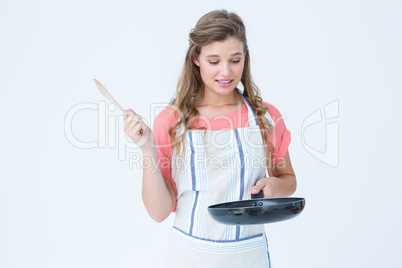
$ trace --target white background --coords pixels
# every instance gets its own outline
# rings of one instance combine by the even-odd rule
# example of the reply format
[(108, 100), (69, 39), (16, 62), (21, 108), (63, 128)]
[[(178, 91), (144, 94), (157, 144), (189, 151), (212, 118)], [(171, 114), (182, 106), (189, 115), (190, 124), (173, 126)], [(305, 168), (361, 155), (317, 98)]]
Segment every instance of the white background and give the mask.
[[(252, 63), (252, 72), (265, 101), (272, 103), (287, 118), (285, 122), (293, 137), (289, 150), (298, 181), (296, 196), (306, 197), (306, 208), (301, 215), (290, 221), (266, 225), (272, 261), (275, 267), (402, 267), (401, 194), (400, 158), (402, 129), (400, 101), (402, 86), (401, 19), (402, 5), (401, 1), (215, 1), (77, 1), (22, 1), (0, 0), (0, 123), (0, 267), (163, 267), (173, 215), (161, 224), (152, 221), (146, 212), (141, 199), (142, 171), (129, 165), (128, 153), (140, 153), (136, 148), (119, 148), (108, 142), (91, 149), (83, 149), (70, 144), (65, 135), (65, 119), (70, 109), (81, 103), (108, 104), (98, 91), (92, 79), (97, 78), (125, 108), (132, 108), (152, 122), (151, 104), (168, 102), (173, 95), (188, 43), (188, 33), (202, 15), (212, 10), (224, 8), (238, 13), (246, 24)], [(98, 111), (87, 109), (76, 113), (70, 125), (76, 138), (84, 142), (98, 141)], [(326, 144), (326, 124), (331, 122), (339, 125), (339, 164), (334, 168), (308, 153), (308, 146), (324, 153)], [(313, 124), (305, 129), (305, 146), (302, 141), (303, 123), (312, 113), (335, 101), (339, 103), (339, 117)], [(106, 110), (107, 119), (116, 120), (120, 112)], [(106, 122), (118, 135), (122, 127)], [(119, 159), (119, 153), (126, 156), (126, 160)]]

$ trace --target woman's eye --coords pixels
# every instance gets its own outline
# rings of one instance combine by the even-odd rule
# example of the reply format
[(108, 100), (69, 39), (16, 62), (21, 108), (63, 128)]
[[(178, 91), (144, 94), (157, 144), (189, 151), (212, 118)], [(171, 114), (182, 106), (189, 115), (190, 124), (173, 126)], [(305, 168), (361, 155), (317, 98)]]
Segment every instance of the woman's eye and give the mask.
[(215, 65), (219, 63), (217, 62), (210, 62), (210, 64), (211, 64)]
[(240, 62), (240, 60), (235, 60), (237, 61), (232, 61), (232, 63), (236, 63), (235, 64)]

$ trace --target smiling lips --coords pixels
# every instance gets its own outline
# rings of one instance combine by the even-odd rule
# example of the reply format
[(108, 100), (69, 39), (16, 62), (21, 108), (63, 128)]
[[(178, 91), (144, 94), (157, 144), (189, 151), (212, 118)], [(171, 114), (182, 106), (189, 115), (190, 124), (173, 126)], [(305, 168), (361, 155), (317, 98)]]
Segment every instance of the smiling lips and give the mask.
[(216, 80), (219, 86), (223, 87), (227, 87), (231, 86), (234, 80), (232, 79), (225, 79), (221, 80)]

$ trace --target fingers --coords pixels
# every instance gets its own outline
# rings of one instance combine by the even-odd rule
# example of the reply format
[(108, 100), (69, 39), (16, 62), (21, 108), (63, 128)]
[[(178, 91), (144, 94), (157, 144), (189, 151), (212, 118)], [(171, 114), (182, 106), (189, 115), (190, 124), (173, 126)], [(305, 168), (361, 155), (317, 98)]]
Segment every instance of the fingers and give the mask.
[(141, 122), (142, 120), (141, 116), (137, 115), (132, 109), (128, 109), (123, 112), (124, 116), (125, 124), (126, 128), (128, 124), (129, 123), (137, 121)]
[(141, 125), (143, 123), (142, 119), (139, 115), (133, 114), (132, 114), (127, 117), (126, 118), (124, 123), (126, 132), (130, 131), (131, 132), (137, 125)]
[(253, 194), (257, 194), (262, 190), (265, 185), (266, 185), (262, 179), (258, 181), (257, 182), (255, 186), (251, 188), (251, 193)]
[(134, 127), (132, 129), (133, 136), (132, 139), (135, 143), (136, 142), (140, 139), (142, 135), (142, 131), (143, 127), (141, 123), (138, 124)]
[(256, 185), (249, 190), (249, 193), (254, 195), (259, 193), (261, 190), (263, 193), (264, 198), (269, 198), (274, 197), (274, 189), (272, 188), (272, 184), (269, 184), (269, 178), (264, 178), (257, 181)]
[(125, 120), (128, 116), (132, 115), (136, 115), (136, 114), (132, 109), (128, 109), (123, 112)]
[(271, 188), (267, 187), (266, 186), (263, 190), (264, 194), (264, 198), (273, 198), (274, 196), (274, 194)]

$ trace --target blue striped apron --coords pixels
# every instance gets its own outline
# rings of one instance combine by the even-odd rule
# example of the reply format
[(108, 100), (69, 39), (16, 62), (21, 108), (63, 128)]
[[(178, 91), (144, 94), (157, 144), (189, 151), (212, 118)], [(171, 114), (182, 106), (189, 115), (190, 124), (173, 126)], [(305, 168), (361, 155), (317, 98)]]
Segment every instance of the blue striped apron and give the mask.
[[(256, 181), (266, 176), (266, 157), (258, 124), (254, 112), (246, 99), (242, 97), (248, 108), (248, 118), (250, 126), (231, 130), (217, 131), (207, 130), (204, 138), (204, 130), (191, 130), (186, 134), (184, 142), (184, 154), (180, 157), (174, 150), (172, 160), (172, 174), (178, 190), (178, 198), (174, 223), (171, 233), (169, 245), (167, 267), (217, 267), (221, 268), (228, 267), (270, 267), (270, 262), (267, 239), (264, 230), (264, 225), (226, 225), (218, 223), (211, 218), (207, 210), (208, 206), (218, 203), (248, 199), (248, 190), (255, 185)], [(273, 121), (268, 112), (266, 116), (273, 126)], [(176, 135), (181, 135), (183, 127), (178, 130)]]

